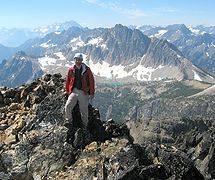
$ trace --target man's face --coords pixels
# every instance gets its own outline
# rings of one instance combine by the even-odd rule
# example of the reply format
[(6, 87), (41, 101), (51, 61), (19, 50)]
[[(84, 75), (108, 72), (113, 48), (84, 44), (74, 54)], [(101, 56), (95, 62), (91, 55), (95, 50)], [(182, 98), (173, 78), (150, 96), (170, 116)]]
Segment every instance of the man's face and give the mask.
[(79, 58), (75, 58), (75, 63), (78, 67), (79, 66), (82, 64), (83, 59)]

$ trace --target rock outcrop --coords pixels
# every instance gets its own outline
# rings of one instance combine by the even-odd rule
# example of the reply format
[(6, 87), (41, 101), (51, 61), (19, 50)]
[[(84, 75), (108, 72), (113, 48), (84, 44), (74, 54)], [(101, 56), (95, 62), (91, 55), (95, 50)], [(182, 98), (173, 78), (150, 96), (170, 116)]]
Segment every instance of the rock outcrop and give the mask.
[[(155, 179), (205, 179), (198, 170), (193, 162), (184, 152), (172, 146), (170, 146), (147, 142), (144, 144), (134, 144), (132, 138), (126, 125), (122, 124), (117, 124), (111, 119), (105, 122), (100, 121), (99, 110), (94, 107), (89, 106), (90, 115), (88, 128), (90, 135), (89, 141), (86, 142), (82, 128), (80, 114), (78, 110), (78, 106), (73, 110), (74, 128), (69, 128), (64, 126), (64, 105), (66, 100), (63, 89), (65, 83), (60, 74), (46, 75), (30, 84), (12, 89), (6, 88), (0, 89), (0, 110), (1, 114), (0, 119), (0, 179), (9, 180), (54, 179)], [(213, 149), (210, 150), (213, 159)], [(213, 172), (210, 172), (212, 177)]]
[(179, 136), (176, 142), (177, 146), (185, 152), (186, 152), (189, 157), (193, 160), (196, 166), (204, 176), (206, 180), (207, 179), (214, 179), (215, 177), (215, 143), (214, 145), (215, 139), (215, 133), (214, 124), (213, 126), (205, 131), (203, 131), (200, 129), (195, 129), (183, 135)]

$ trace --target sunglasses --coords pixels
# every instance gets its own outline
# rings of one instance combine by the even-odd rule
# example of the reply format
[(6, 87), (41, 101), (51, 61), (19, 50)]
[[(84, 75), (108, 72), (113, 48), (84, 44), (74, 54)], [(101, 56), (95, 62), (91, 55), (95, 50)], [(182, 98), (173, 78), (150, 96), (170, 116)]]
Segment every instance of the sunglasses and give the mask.
[(75, 61), (82, 61), (84, 59), (80, 58), (75, 58)]

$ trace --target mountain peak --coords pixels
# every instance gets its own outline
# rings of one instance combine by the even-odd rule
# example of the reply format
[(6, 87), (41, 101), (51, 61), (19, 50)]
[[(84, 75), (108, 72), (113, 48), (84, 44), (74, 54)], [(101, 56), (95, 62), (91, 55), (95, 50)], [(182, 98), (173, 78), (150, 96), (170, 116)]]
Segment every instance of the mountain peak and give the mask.
[(46, 34), (57, 31), (61, 31), (69, 29), (71, 27), (77, 27), (81, 28), (82, 26), (76, 22), (71, 20), (72, 21), (67, 21), (63, 23), (56, 23), (42, 27), (35, 28), (33, 31), (39, 33), (43, 34), (44, 33)]

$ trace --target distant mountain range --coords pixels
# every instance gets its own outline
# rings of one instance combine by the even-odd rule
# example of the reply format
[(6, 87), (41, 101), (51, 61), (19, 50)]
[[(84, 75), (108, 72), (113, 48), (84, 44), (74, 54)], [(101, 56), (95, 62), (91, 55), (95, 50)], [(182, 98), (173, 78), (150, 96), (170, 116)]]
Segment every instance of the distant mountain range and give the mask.
[(0, 44), (10, 47), (16, 47), (22, 44), (27, 40), (32, 39), (38, 37), (43, 37), (49, 33), (54, 32), (60, 32), (69, 28), (73, 26), (78, 27), (82, 27), (77, 22), (73, 21), (66, 21), (68, 22), (60, 23), (54, 23), (54, 24), (42, 27), (34, 28), (36, 29), (22, 28), (14, 28), (10, 29), (6, 28), (0, 28)]
[(38, 60), (33, 57), (25, 54), (25, 53), (21, 51), (17, 53), (16, 54), (12, 60), (5, 61), (7, 60), (2, 61), (1, 65), (0, 66), (0, 86), (14, 87), (20, 85), (31, 82), (36, 79), (42, 76), (44, 73), (41, 69), (37, 62), (37, 61)]
[[(73, 57), (76, 52), (84, 52), (84, 60), (92, 69), (97, 79), (97, 82), (112, 81), (128, 82), (141, 81), (175, 80), (181, 80), (192, 79), (211, 83), (215, 83), (213, 68), (215, 51), (214, 46), (214, 34), (202, 33), (199, 35), (195, 34), (184, 25), (172, 25), (162, 29), (158, 27), (153, 27), (149, 26), (136, 28), (130, 28), (118, 24), (111, 28), (98, 28), (92, 29), (73, 26), (69, 28), (69, 22), (66, 26), (64, 23), (63, 31), (54, 31), (55, 27), (51, 26), (53, 32), (49, 33), (43, 37), (30, 39), (21, 45), (15, 48), (9, 48), (2, 46), (4, 52), (11, 55), (9, 59), (0, 64), (0, 74), (2, 78), (0, 82), (0, 86), (10, 86), (21, 85), (13, 77), (19, 76), (22, 71), (11, 71), (11, 66), (16, 67), (15, 69), (21, 69), (19, 65), (32, 66), (25, 68), (34, 70), (29, 78), (21, 82), (24, 83), (45, 73), (61, 73), (64, 77), (73, 62)], [(197, 54), (207, 53), (203, 51), (205, 46), (209, 47), (210, 51), (207, 61), (201, 58)], [(190, 59), (187, 57), (194, 53), (196, 58)], [(24, 60), (34, 62), (23, 64)], [(203, 26), (200, 26), (202, 30), (198, 32), (205, 30)], [(210, 33), (212, 32), (213, 28), (210, 28)], [(20, 60), (22, 63), (18, 63)]]
[(174, 24), (176, 25), (171, 25), (164, 27), (143, 26), (138, 28), (144, 33), (144, 34), (150, 37), (155, 37), (161, 39), (165, 39), (172, 43), (183, 53), (185, 57), (191, 61), (194, 65), (196, 65), (209, 72), (215, 73), (215, 26), (207, 27), (201, 26), (191, 27), (187, 27), (183, 24)]

